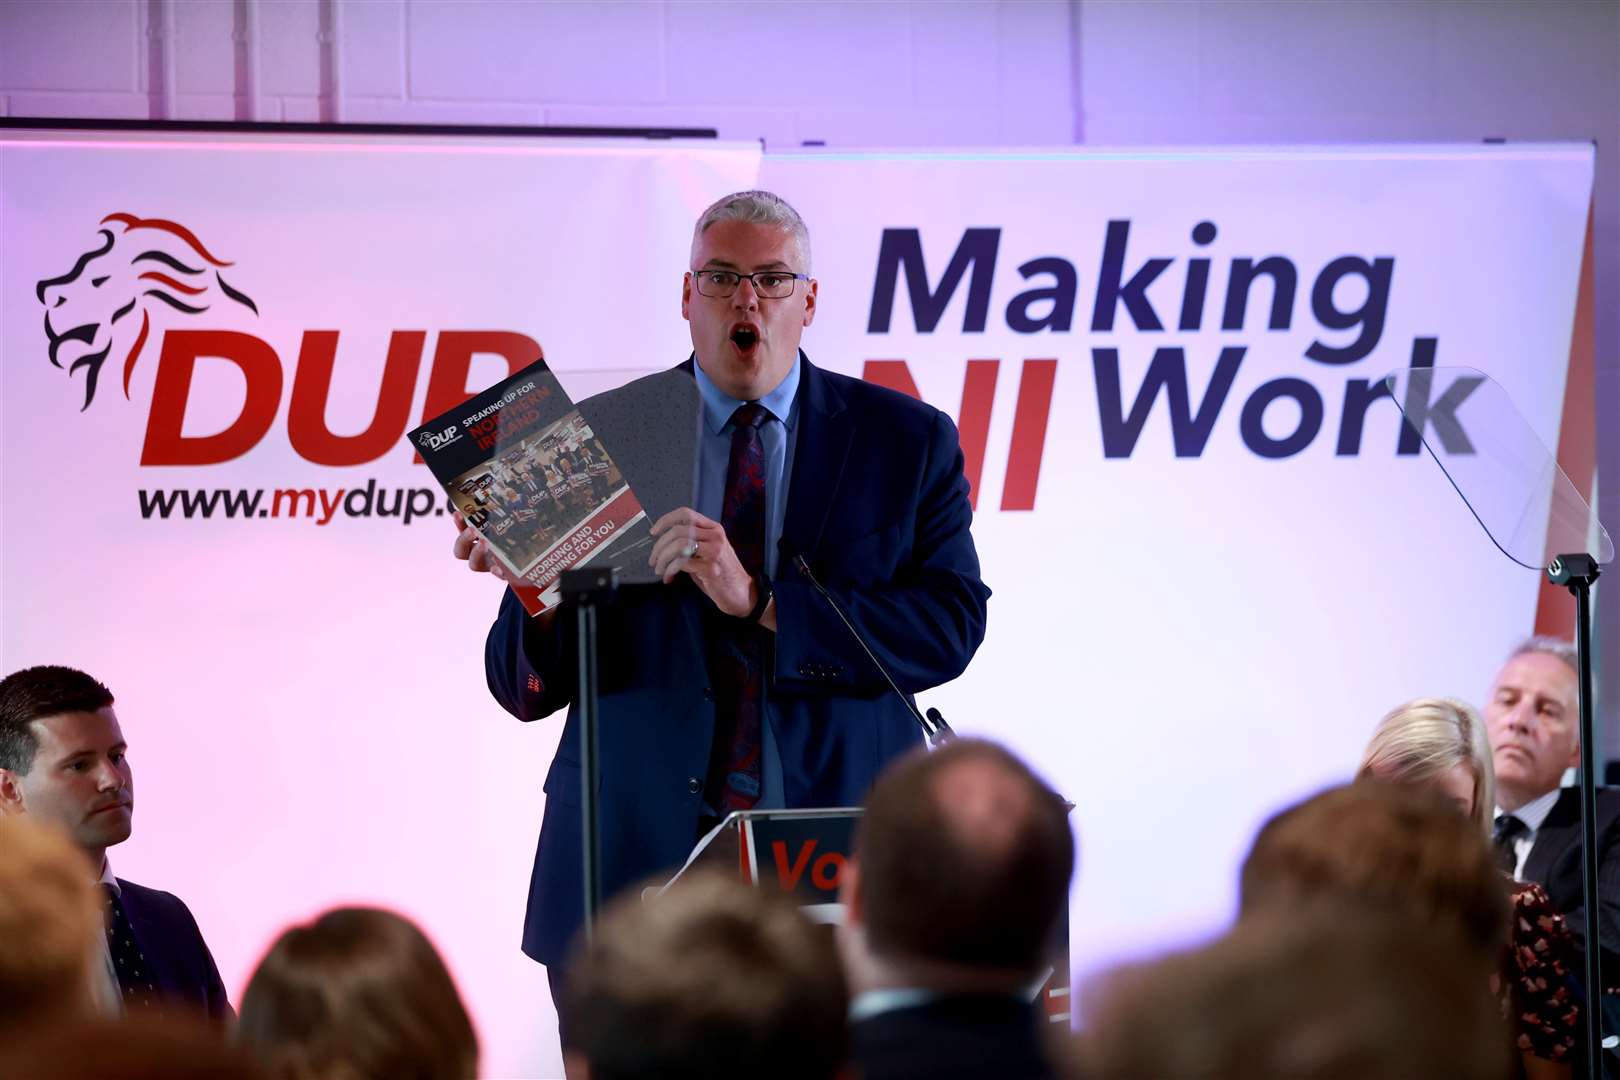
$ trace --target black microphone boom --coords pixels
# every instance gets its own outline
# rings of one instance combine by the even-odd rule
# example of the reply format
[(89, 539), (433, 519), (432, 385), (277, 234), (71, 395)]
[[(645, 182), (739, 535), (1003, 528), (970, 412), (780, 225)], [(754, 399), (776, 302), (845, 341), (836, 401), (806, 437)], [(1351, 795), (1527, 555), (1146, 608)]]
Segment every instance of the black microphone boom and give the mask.
[(919, 711), (912, 699), (902, 692), (886, 667), (877, 657), (863, 636), (849, 618), (840, 605), (814, 575), (802, 553), (792, 556), (792, 563), (826, 601), (884, 679), (897, 698), (901, 700), (922, 730), (931, 746), (936, 747), (954, 737), (954, 733), (936, 708), (930, 708), (926, 715)]

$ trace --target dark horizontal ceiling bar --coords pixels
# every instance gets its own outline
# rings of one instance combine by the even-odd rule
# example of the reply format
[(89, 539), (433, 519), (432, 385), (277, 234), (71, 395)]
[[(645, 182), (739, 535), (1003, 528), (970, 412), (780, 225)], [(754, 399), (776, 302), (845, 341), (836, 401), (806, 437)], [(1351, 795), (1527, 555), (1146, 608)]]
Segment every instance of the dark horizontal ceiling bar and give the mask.
[(714, 128), (657, 127), (477, 125), (199, 121), (158, 121), (154, 120), (0, 117), (0, 129), (193, 133), (224, 133), (281, 135), (375, 135), (577, 137), (665, 140), (674, 139), (715, 139), (719, 136)]

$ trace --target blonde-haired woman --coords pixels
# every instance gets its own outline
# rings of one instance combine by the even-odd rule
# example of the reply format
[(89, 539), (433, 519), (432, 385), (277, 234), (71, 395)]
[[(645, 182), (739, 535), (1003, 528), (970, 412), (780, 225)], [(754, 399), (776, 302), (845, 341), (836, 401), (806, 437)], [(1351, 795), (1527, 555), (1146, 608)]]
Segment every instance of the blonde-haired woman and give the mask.
[[(1569, 964), (1574, 955), (1573, 941), (1563, 919), (1540, 885), (1509, 880), (1512, 906), (1509, 941), (1505, 944), (1499, 973), (1492, 976), (1493, 990), (1501, 1000), (1504, 1017), (1511, 1020), (1523, 1075), (1532, 1080), (1562, 1080), (1570, 1075), (1569, 1060), (1578, 1039), (1579, 1008), (1570, 987)], [(1452, 698), (1420, 698), (1398, 707), (1383, 718), (1370, 741), (1357, 774), (1389, 782), (1426, 786), (1450, 798), (1489, 837), (1495, 803), (1495, 785), (1491, 750), (1482, 719), (1470, 705)]]
[(1368, 776), (1394, 783), (1420, 785), (1437, 790), (1456, 802), (1460, 809), (1489, 836), (1494, 808), (1494, 780), (1492, 753), (1482, 719), (1470, 705), (1452, 698), (1419, 698), (1396, 709), (1383, 718), (1365, 752), (1357, 777)]

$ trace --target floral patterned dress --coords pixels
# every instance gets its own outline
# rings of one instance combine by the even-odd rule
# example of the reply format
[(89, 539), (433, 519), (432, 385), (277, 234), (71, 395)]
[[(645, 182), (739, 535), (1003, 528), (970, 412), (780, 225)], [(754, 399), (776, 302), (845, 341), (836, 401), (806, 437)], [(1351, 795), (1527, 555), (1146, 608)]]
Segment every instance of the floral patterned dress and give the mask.
[(1504, 948), (1500, 971), (1492, 976), (1492, 989), (1500, 1001), (1504, 1019), (1513, 1024), (1514, 1045), (1519, 1052), (1554, 1062), (1568, 1062), (1578, 1039), (1579, 1007), (1570, 982), (1575, 945), (1563, 919), (1540, 884), (1512, 882), (1510, 940)]

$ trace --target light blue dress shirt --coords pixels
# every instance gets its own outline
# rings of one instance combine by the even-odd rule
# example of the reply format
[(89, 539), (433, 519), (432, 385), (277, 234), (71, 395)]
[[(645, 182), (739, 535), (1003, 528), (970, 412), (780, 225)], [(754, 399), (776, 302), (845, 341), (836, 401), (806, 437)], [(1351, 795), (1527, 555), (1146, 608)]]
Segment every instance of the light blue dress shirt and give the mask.
[[(798, 357), (782, 382), (759, 401), (771, 415), (760, 427), (765, 459), (766, 526), (764, 555), (766, 576), (776, 577), (779, 540), (785, 516), (798, 417), (797, 393), (803, 359)], [(702, 405), (694, 509), (717, 522), (721, 519), (733, 429), (730, 418), (744, 402), (725, 393), (712, 382), (694, 358), (693, 367)], [(781, 759), (774, 731), (774, 712), (767, 688), (761, 750), (761, 795), (755, 809), (784, 808)]]

